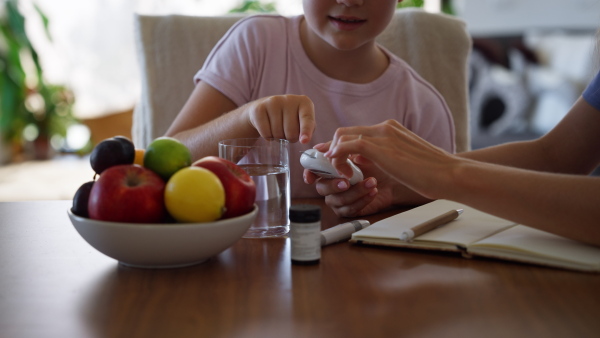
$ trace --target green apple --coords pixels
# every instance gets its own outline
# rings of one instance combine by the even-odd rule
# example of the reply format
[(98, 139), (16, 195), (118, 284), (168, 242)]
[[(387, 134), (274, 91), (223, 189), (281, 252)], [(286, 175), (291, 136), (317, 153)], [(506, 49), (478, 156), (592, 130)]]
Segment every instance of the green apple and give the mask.
[(190, 166), (192, 161), (191, 151), (182, 143), (177, 139), (169, 137), (159, 137), (151, 142), (145, 150), (143, 165), (147, 168), (153, 171), (163, 178), (166, 182), (176, 172), (182, 168)]

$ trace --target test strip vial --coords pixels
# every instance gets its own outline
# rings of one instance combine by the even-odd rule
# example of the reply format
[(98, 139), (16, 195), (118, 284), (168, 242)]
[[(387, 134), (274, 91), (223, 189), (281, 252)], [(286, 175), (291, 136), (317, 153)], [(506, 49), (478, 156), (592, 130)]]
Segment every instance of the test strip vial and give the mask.
[(289, 210), (291, 247), (291, 260), (293, 264), (307, 265), (319, 263), (321, 254), (321, 207), (314, 205), (301, 204), (291, 206)]

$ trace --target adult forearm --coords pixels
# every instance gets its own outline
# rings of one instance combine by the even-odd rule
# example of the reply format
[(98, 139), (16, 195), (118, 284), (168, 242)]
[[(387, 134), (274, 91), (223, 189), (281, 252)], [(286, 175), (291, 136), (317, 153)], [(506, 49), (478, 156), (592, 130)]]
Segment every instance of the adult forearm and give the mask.
[(459, 169), (454, 171), (452, 188), (448, 188), (438, 197), (456, 200), (488, 213), (526, 225), (566, 237), (600, 246), (600, 228), (598, 220), (600, 219), (600, 195), (596, 192), (600, 191), (600, 178), (578, 175), (568, 175), (536, 172), (468, 161), (470, 163), (463, 163)]
[(541, 171), (560, 173), (581, 174), (588, 174), (597, 167), (600, 162), (600, 149), (596, 141), (600, 124), (600, 112), (580, 98), (569, 112), (553, 130), (538, 139), (531, 141), (509, 143), (470, 152), (458, 154), (459, 156), (486, 162)]
[(547, 171), (548, 160), (545, 153), (536, 141), (523, 141), (517, 142), (507, 143), (495, 146), (457, 154), (457, 156), (483, 162), (491, 163), (520, 168), (534, 170)]

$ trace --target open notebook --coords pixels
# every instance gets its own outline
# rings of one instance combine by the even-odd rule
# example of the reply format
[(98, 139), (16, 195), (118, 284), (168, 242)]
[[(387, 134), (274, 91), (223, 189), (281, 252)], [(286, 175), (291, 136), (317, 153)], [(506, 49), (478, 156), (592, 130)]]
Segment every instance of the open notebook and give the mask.
[[(482, 256), (582, 271), (600, 272), (600, 248), (585, 244), (499, 218), (456, 202), (445, 200), (438, 200), (382, 220), (352, 235), (351, 242), (361, 244), (402, 247), (459, 252), (465, 257)], [(398, 239), (403, 231), (452, 209), (464, 209), (463, 215), (445, 225), (420, 236), (407, 243)]]

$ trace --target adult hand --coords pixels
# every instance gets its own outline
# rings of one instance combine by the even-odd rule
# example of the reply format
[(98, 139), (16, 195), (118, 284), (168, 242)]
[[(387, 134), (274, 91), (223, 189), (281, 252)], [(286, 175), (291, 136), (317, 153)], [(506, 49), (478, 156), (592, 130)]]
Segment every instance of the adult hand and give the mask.
[(451, 184), (450, 176), (453, 169), (457, 168), (462, 160), (427, 142), (416, 135), (394, 120), (389, 120), (376, 125), (367, 127), (353, 127), (339, 128), (336, 132), (328, 150), (325, 155), (330, 158), (335, 168), (344, 175), (350, 175), (352, 171), (345, 161), (351, 154), (355, 154), (355, 158), (360, 161), (369, 161), (385, 174), (425, 197), (433, 199), (439, 198), (440, 194), (448, 189), (447, 185)]
[(315, 126), (315, 116), (313, 103), (307, 96), (299, 95), (277, 95), (256, 100), (247, 104), (245, 111), (249, 122), (259, 133), (261, 137), (270, 138), (286, 139), (291, 142), (295, 142), (299, 141), (304, 144), (311, 140)]

